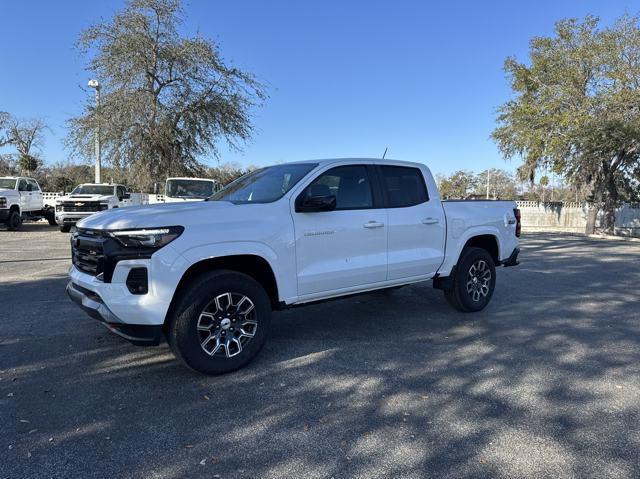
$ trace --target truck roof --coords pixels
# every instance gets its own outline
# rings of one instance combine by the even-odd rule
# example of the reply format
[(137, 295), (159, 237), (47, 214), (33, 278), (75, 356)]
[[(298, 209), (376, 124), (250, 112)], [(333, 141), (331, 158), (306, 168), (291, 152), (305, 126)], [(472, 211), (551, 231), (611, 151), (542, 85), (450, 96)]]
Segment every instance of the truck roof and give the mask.
[(425, 165), (421, 163), (398, 160), (391, 159), (385, 158), (386, 159), (376, 158), (335, 158), (331, 159), (320, 159), (296, 161), (288, 162), (288, 164), (305, 163), (310, 163), (327, 164), (341, 162), (348, 162), (369, 161), (373, 162), (377, 164), (392, 165), (397, 165), (417, 167), (424, 167)]
[(213, 179), (208, 178), (188, 177), (171, 177), (167, 178), (167, 181), (172, 180), (187, 180), (204, 181), (208, 181), (215, 182), (215, 180)]
[(105, 183), (83, 183), (76, 186), (92, 185), (99, 186), (111, 186), (109, 187), (118, 186), (126, 186), (121, 184)]
[(0, 176), (0, 179), (11, 179), (15, 180), (20, 179), (28, 179), (36, 181), (34, 180), (36, 179), (32, 177), (20, 176)]

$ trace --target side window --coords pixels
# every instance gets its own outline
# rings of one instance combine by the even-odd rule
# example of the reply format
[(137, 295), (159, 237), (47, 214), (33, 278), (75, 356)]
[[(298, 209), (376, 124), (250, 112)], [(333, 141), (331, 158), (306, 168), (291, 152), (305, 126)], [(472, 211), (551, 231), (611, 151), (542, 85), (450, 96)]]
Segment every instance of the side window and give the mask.
[(19, 179), (18, 190), (21, 191), (28, 191), (27, 185), (27, 181), (23, 179), (21, 179), (20, 181)]
[(124, 189), (125, 188), (121, 186), (117, 186), (116, 189), (116, 194), (118, 198), (123, 198), (125, 193)]
[(306, 193), (315, 196), (319, 196), (336, 195), (336, 210), (361, 209), (368, 209), (373, 208), (373, 203), (371, 186), (367, 172), (367, 168), (362, 165), (352, 165), (333, 168), (322, 174), (307, 188)]
[(35, 191), (40, 191), (40, 189), (38, 183), (34, 180), (27, 180), (28, 182), (32, 187), (32, 191), (37, 192)]
[(421, 172), (418, 168), (395, 166), (381, 166), (380, 169), (382, 176), (383, 186), (386, 192), (388, 203), (388, 207), (393, 208), (414, 206), (428, 201), (428, 195), (423, 176)]

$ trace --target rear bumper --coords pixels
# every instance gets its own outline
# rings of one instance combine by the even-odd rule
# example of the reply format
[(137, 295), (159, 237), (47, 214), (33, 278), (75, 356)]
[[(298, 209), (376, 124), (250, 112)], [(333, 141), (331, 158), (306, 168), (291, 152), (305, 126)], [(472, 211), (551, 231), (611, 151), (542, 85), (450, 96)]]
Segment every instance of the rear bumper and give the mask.
[(502, 265), (506, 267), (509, 267), (519, 265), (518, 256), (520, 252), (520, 248), (516, 247), (511, 254), (506, 260), (502, 261)]
[(125, 323), (112, 312), (102, 300), (98, 294), (70, 281), (67, 286), (66, 291), (71, 300), (91, 317), (99, 321), (111, 331), (132, 343), (138, 345), (150, 346), (159, 344), (162, 338), (162, 325), (152, 325), (130, 324)]

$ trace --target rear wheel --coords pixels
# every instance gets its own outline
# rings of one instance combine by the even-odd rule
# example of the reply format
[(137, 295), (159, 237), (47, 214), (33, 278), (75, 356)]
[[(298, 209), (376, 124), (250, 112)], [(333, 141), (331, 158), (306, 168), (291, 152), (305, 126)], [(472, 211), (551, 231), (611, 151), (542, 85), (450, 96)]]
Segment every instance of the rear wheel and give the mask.
[(451, 287), (444, 291), (445, 297), (451, 306), (463, 312), (476, 312), (485, 308), (491, 300), (496, 283), (495, 265), (492, 257), (485, 249), (473, 247), (464, 250), (458, 263)]
[(69, 224), (62, 224), (61, 226), (60, 224), (59, 230), (64, 233), (68, 233), (70, 231), (71, 225)]
[(13, 231), (18, 230), (21, 225), (22, 222), (21, 217), (18, 211), (13, 210), (9, 213), (9, 217), (7, 218), (6, 223), (8, 230)]
[(269, 298), (262, 286), (250, 276), (232, 271), (222, 270), (201, 275), (192, 281), (183, 292), (168, 320), (167, 340), (175, 355), (191, 368), (205, 374), (215, 375), (230, 372), (245, 366), (258, 354), (268, 335), (271, 317), (271, 306)]

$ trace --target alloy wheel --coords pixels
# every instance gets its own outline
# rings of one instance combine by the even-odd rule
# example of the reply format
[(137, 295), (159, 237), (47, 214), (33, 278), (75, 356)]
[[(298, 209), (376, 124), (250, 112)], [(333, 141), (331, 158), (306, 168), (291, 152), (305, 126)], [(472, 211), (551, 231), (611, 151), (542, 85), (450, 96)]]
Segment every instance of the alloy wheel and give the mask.
[(249, 297), (239, 293), (227, 292), (217, 296), (205, 306), (198, 319), (197, 330), (201, 346), (205, 353), (211, 356), (231, 358), (241, 353), (255, 335), (258, 325), (255, 306)]
[(473, 301), (477, 302), (488, 296), (490, 289), (491, 275), (491, 271), (485, 260), (480, 259), (473, 263), (468, 272), (466, 286), (467, 292)]

